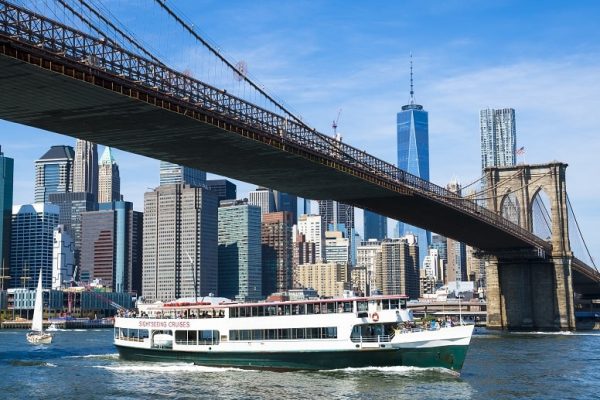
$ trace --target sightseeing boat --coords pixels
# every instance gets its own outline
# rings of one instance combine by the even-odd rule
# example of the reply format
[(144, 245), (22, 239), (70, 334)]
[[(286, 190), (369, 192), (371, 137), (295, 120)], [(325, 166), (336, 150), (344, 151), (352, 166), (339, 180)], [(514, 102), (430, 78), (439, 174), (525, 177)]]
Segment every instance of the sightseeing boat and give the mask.
[(406, 309), (406, 296), (363, 297), (254, 303), (237, 303), (224, 298), (206, 297), (197, 302), (192, 299), (167, 303), (139, 304), (137, 312), (125, 313), (115, 318), (114, 343), (122, 359), (130, 360), (190, 362), (198, 365), (279, 370), (303, 369), (308, 370), (335, 369), (353, 367), (410, 366), (423, 367), (442, 367), (459, 372), (463, 366), (474, 325), (440, 326), (436, 323), (418, 329), (414, 323), (411, 310)]

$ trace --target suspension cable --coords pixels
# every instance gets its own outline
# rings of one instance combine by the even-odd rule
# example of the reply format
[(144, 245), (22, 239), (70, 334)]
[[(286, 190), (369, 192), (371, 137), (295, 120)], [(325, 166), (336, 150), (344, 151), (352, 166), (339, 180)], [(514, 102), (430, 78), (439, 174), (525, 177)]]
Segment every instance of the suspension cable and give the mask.
[(226, 65), (240, 76), (257, 91), (267, 98), (270, 102), (281, 110), (299, 124), (308, 129), (312, 130), (312, 128), (308, 127), (302, 120), (301, 118), (296, 116), (285, 107), (282, 105), (258, 85), (251, 80), (222, 55), (211, 45), (197, 33), (194, 28), (187, 23), (168, 6), (166, 4), (166, 0), (153, 0), (172, 17), (190, 34), (198, 41), (204, 45), (208, 50), (216, 56)]
[[(92, 13), (120, 35), (131, 44), (152, 60), (162, 66), (166, 66), (161, 60), (154, 56), (151, 52), (147, 50), (140, 44), (133, 37), (122, 30), (114, 24), (103, 15), (96, 10), (92, 7), (84, 0), (78, 0), (80, 4), (85, 7)], [(64, 4), (64, 0), (58, 0), (63, 4)]]
[(584, 246), (592, 264), (597, 271), (598, 269), (590, 252), (584, 237), (583, 237), (577, 218), (575, 214), (569, 197), (567, 193), (566, 195), (567, 203), (569, 208), (571, 209), (575, 222), (576, 227), (583, 242)]

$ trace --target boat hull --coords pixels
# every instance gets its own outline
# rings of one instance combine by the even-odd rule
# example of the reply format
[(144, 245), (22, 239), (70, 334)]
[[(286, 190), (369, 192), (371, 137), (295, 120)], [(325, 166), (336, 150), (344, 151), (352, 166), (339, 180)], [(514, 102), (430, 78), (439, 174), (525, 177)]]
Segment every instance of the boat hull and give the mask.
[(35, 333), (33, 334), (28, 334), (26, 337), (28, 342), (32, 344), (51, 344), (53, 338), (52, 335), (45, 333)]
[(356, 350), (268, 352), (225, 352), (209, 351), (197, 352), (179, 351), (168, 349), (149, 349), (128, 347), (117, 345), (121, 359), (127, 360), (161, 362), (188, 362), (205, 366), (277, 370), (319, 370), (368, 367), (409, 366), (428, 368), (437, 367), (458, 371), (462, 368), (468, 349), (468, 345), (452, 345), (439, 347), (413, 348), (366, 349)]

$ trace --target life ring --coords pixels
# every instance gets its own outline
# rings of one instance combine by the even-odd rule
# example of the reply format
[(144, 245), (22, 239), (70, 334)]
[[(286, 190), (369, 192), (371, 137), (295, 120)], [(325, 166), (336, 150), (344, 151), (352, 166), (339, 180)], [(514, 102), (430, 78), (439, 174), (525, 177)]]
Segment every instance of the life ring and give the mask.
[(377, 312), (376, 312), (372, 314), (371, 319), (375, 322), (377, 322), (379, 320), (379, 316)]

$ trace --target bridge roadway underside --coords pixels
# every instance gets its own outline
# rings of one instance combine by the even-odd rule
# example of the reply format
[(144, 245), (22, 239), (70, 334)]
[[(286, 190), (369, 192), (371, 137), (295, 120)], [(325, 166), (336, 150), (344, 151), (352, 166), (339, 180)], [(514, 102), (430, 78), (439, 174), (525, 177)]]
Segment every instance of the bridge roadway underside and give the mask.
[[(67, 62), (67, 67), (87, 73), (87, 78), (69, 76), (56, 65), (60, 59), (52, 67), (6, 55), (7, 42), (0, 41), (0, 118), (10, 121), (87, 140), (156, 159), (173, 162), (312, 199), (331, 199), (350, 204), (439, 233), (487, 251), (530, 247), (526, 242), (467, 213), (463, 212), (424, 195), (379, 184), (375, 181), (329, 165), (326, 159), (303, 149), (288, 146), (282, 151), (280, 142), (272, 141), (266, 134), (246, 128), (222, 116), (203, 111), (202, 121), (156, 104), (165, 95), (101, 71)], [(117, 83), (118, 90), (97, 82), (110, 80)]]

